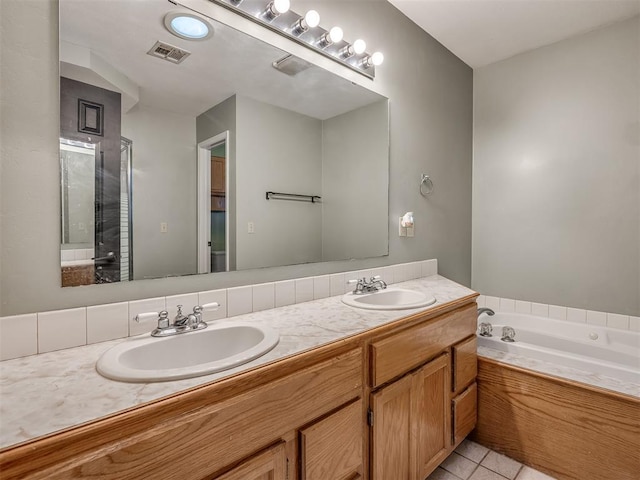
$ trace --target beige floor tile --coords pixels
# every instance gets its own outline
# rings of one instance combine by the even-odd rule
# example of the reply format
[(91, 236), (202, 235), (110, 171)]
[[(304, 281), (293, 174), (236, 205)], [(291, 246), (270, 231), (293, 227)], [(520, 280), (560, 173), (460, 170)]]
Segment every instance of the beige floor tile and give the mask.
[(489, 449), (479, 444), (469, 440), (464, 440), (456, 449), (455, 451), (465, 457), (477, 463), (480, 463), (489, 451)]
[(492, 471), (481, 466), (479, 466), (468, 480), (504, 480), (506, 478)]
[(464, 480), (467, 480), (476, 467), (477, 464), (466, 458), (454, 452), (441, 464), (442, 468)]
[(426, 479), (429, 480), (460, 480), (460, 478), (445, 470), (439, 467)]
[(538, 471), (526, 466), (524, 466), (516, 478), (516, 480), (555, 480), (555, 478)]
[(522, 466), (520, 463), (510, 458), (492, 451), (490, 451), (481, 463), (481, 465), (511, 480), (514, 480)]

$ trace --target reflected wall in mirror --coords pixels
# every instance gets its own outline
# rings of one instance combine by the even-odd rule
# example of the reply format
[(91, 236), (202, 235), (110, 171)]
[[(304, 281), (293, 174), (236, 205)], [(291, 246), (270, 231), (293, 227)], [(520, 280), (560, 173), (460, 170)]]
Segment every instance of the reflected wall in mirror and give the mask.
[[(60, 0), (62, 238), (63, 286), (89, 284), (388, 255), (388, 99), (210, 18), (215, 34), (205, 41), (194, 42), (175, 37), (164, 28), (163, 17), (177, 7), (165, 0), (113, 1)], [(68, 159), (70, 146), (93, 148), (93, 173)], [(266, 197), (268, 191), (319, 196), (315, 202)], [(178, 63), (157, 56), (175, 47), (184, 58)], [(86, 220), (75, 219), (70, 198)]]

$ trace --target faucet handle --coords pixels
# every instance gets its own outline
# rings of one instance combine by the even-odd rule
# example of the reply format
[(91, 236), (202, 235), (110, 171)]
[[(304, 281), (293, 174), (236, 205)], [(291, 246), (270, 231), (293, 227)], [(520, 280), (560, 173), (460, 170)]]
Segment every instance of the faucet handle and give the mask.
[(168, 311), (164, 310), (158, 313), (158, 327), (159, 329), (168, 328), (170, 324), (170, 322), (168, 316)]
[(184, 305), (177, 305), (177, 315), (178, 317), (182, 317), (182, 306)]

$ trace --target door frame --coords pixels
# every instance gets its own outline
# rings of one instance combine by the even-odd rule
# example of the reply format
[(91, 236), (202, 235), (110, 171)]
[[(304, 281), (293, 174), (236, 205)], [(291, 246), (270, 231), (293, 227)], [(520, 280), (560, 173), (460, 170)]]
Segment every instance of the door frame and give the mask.
[(211, 273), (211, 248), (210, 244), (211, 238), (210, 226), (211, 198), (211, 149), (224, 141), (225, 145), (225, 159), (226, 163), (225, 174), (225, 190), (227, 198), (225, 202), (225, 248), (227, 253), (225, 257), (225, 270), (229, 272), (229, 204), (228, 200), (229, 184), (229, 151), (230, 131), (226, 130), (197, 144), (197, 171), (198, 177), (197, 220), (197, 253), (198, 273)]

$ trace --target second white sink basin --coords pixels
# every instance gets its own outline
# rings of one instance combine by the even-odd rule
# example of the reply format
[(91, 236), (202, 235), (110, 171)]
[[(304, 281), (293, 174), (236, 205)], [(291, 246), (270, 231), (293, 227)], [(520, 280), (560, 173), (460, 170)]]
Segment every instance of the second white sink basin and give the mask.
[(229, 369), (248, 362), (263, 355), (275, 347), (279, 340), (279, 334), (271, 328), (241, 323), (229, 323), (210, 326), (203, 330), (164, 338), (150, 337), (129, 340), (117, 345), (104, 353), (97, 362), (96, 369), (102, 375), (111, 379), (129, 382), (152, 382), (183, 379), (209, 374)]
[(435, 297), (419, 291), (399, 288), (389, 288), (375, 292), (356, 295), (351, 292), (344, 295), (342, 298), (343, 303), (351, 306), (365, 309), (382, 310), (392, 310), (409, 309), (425, 307), (431, 305), (436, 302)]

